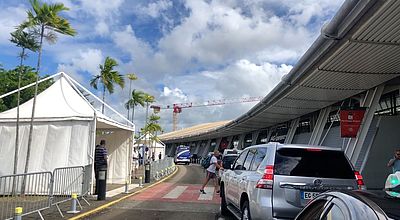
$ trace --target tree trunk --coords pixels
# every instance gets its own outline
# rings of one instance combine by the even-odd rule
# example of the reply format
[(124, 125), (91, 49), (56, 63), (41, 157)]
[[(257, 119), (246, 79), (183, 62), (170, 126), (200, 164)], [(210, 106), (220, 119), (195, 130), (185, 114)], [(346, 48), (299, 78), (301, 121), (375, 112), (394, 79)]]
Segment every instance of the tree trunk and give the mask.
[(148, 116), (149, 102), (146, 102), (146, 113), (145, 126), (143, 127), (146, 127), (148, 122)]
[(135, 106), (132, 107), (131, 121), (133, 124), (135, 110)]
[(44, 25), (41, 26), (40, 40), (38, 56), (38, 61), (36, 71), (37, 72), (35, 85), (35, 89), (33, 101), (32, 111), (30, 123), (29, 134), (28, 142), (26, 159), (25, 163), (25, 167), (24, 172), (27, 173), (29, 164), (30, 154), (32, 142), (33, 128), (33, 124), (35, 111), (36, 103), (36, 99), (38, 91), (38, 84), (39, 76), (40, 64), (41, 60), (42, 48), (44, 32)]
[[(129, 96), (128, 101), (132, 98), (131, 86), (132, 80), (130, 80), (129, 92)], [(127, 116), (129, 117), (126, 119), (130, 120), (130, 105), (128, 105)]]
[(105, 91), (106, 89), (104, 83), (103, 85), (103, 92), (102, 99), (103, 103), (102, 104), (102, 114), (104, 114), (104, 109), (105, 95)]
[(19, 126), (20, 104), (20, 93), (21, 81), (22, 69), (23, 59), (25, 52), (25, 48), (22, 48), (22, 52), (20, 62), (20, 69), (18, 75), (18, 83), (17, 102), (17, 111), (16, 130), (15, 148), (14, 161), (14, 167), (13, 174), (17, 174), (18, 159), (19, 145)]

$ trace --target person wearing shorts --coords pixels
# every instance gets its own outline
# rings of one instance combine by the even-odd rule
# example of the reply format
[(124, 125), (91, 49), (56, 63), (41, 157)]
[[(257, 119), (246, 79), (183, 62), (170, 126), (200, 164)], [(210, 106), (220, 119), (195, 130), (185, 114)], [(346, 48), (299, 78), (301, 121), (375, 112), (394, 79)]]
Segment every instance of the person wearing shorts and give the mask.
[(216, 174), (216, 169), (223, 169), (223, 167), (218, 164), (217, 156), (218, 157), (220, 153), (218, 150), (215, 150), (213, 155), (210, 161), (210, 165), (206, 170), (207, 174), (203, 184), (200, 190), (200, 193), (205, 194), (207, 193), (204, 190), (205, 187), (211, 179), (213, 179), (215, 188), (217, 189), (217, 192), (215, 193), (219, 193), (218, 180)]

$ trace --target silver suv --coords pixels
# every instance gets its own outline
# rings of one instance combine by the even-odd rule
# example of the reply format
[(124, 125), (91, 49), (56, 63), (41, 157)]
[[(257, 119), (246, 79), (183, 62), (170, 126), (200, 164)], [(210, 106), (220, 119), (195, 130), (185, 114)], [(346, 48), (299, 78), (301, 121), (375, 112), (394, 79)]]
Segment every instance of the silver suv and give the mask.
[(221, 211), (224, 216), (232, 212), (238, 219), (283, 219), (294, 218), (309, 201), (320, 193), (332, 189), (341, 190), (364, 189), (364, 184), (363, 179), (359, 172), (355, 171), (353, 167), (343, 152), (339, 150), (326, 147), (317, 146), (295, 145), (287, 145), (276, 143), (269, 143), (267, 144), (253, 146), (245, 149), (236, 160), (232, 166), (232, 170), (226, 170), (221, 179)]

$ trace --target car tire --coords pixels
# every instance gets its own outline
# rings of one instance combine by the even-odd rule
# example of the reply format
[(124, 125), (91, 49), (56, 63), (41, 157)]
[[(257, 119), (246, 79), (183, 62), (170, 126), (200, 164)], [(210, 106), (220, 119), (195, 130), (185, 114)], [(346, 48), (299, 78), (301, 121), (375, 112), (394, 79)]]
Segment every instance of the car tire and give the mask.
[(225, 186), (221, 186), (220, 191), (221, 201), (220, 205), (221, 213), (223, 216), (229, 216), (231, 214), (227, 207), (227, 204), (225, 196), (224, 187)]
[(241, 210), (241, 220), (251, 220), (251, 218), (249, 206), (249, 202), (246, 200), (243, 204)]

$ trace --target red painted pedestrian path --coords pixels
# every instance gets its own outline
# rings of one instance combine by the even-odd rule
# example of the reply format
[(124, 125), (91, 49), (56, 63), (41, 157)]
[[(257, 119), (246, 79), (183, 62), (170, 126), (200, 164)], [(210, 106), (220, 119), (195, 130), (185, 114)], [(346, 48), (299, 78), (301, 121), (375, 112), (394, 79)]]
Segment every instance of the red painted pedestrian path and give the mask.
[(207, 203), (220, 204), (220, 196), (215, 191), (214, 187), (208, 186), (205, 188), (206, 194), (200, 194), (199, 190), (202, 185), (196, 184), (181, 184), (165, 183), (161, 183), (142, 192), (129, 198), (130, 200), (143, 201), (151, 201), (174, 202), (179, 202), (202, 203)]

